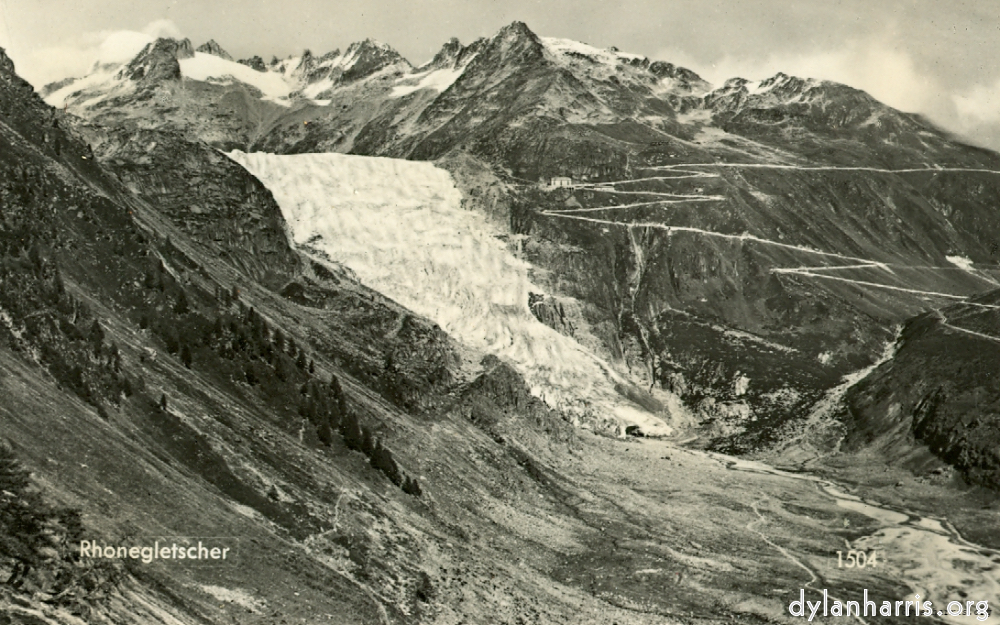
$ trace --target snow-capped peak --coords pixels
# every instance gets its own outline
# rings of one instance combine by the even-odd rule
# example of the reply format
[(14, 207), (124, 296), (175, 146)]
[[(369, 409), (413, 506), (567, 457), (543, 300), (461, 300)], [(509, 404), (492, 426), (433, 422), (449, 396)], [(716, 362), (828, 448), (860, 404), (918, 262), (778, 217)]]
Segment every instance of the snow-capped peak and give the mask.
[(557, 57), (568, 56), (576, 58), (585, 58), (594, 62), (616, 64), (619, 60), (630, 61), (644, 58), (640, 55), (620, 52), (617, 48), (600, 49), (581, 42), (567, 39), (542, 37), (541, 40), (549, 52)]
[(550, 60), (573, 71), (578, 75), (585, 75), (593, 79), (613, 82), (619, 84), (623, 81), (649, 88), (656, 93), (702, 94), (709, 90), (710, 85), (692, 71), (661, 61), (652, 61), (642, 55), (620, 51), (616, 46), (602, 49), (581, 42), (561, 38), (541, 37), (541, 41)]

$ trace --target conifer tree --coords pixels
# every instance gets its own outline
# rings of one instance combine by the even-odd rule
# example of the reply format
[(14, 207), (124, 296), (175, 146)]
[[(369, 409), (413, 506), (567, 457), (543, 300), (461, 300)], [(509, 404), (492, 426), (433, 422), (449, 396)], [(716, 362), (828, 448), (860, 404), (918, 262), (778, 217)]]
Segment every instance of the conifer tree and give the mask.
[(184, 290), (180, 290), (177, 301), (174, 308), (174, 312), (179, 315), (186, 314), (189, 310), (189, 306), (186, 294)]
[(317, 429), (317, 435), (322, 444), (328, 447), (332, 444), (333, 438), (332, 430), (329, 422), (325, 421), (326, 422), (321, 422)]
[(342, 416), (340, 425), (341, 433), (344, 439), (345, 444), (349, 449), (356, 450), (361, 450), (361, 445), (362, 433), (356, 416), (351, 410)]
[(405, 493), (418, 497), (422, 496), (422, 491), (416, 478), (412, 478), (409, 476), (407, 476), (404, 481), (403, 487), (402, 488)]
[(343, 391), (338, 378), (335, 375), (331, 375), (330, 388), (335, 403), (334, 408), (338, 420), (342, 419), (347, 412), (346, 401)]
[(375, 445), (370, 458), (371, 465), (385, 474), (395, 485), (399, 486), (403, 485), (402, 477), (390, 451), (383, 446), (381, 440), (375, 441)]
[(361, 449), (362, 453), (372, 459), (376, 450), (376, 444), (372, 436), (371, 430), (367, 427), (362, 427)]
[(6, 584), (19, 587), (32, 568), (33, 544), (42, 530), (41, 523), (31, 512), (36, 503), (28, 490), (29, 480), (28, 472), (22, 468), (7, 445), (0, 446), (0, 557), (16, 561)]
[(92, 324), (89, 333), (89, 338), (92, 343), (96, 346), (100, 346), (103, 341), (105, 336), (103, 331), (98, 321), (95, 319)]

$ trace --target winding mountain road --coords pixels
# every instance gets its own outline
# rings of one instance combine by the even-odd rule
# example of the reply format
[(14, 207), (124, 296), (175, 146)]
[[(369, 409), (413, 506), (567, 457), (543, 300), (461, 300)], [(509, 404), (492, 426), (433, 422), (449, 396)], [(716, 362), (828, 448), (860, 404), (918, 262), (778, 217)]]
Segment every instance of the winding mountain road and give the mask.
[(716, 177), (720, 175), (687, 168), (699, 167), (791, 170), (804, 171), (838, 171), (895, 174), (926, 173), (981, 173), (1000, 174), (1000, 171), (980, 168), (909, 168), (893, 169), (869, 167), (811, 166), (782, 164), (706, 163), (684, 163), (671, 165), (651, 166), (642, 169), (677, 172), (682, 176), (659, 176), (577, 185), (578, 188), (608, 193), (663, 196), (671, 199), (634, 203), (617, 206), (548, 210), (540, 214), (563, 219), (571, 219), (606, 226), (633, 228), (651, 228), (674, 232), (683, 232), (732, 240), (745, 241), (787, 249), (806, 254), (852, 261), (851, 265), (820, 265), (770, 269), (774, 274), (790, 274), (852, 284), (863, 287), (892, 290), (927, 297), (960, 300), (965, 300), (967, 296), (904, 287), (876, 282), (839, 277), (819, 272), (872, 268), (894, 273), (891, 267), (951, 271), (965, 271), (971, 276), (1000, 287), (1000, 282), (981, 273), (964, 267), (935, 266), (915, 267), (899, 263), (888, 263), (831, 252), (827, 252), (800, 245), (779, 242), (749, 234), (726, 234), (688, 226), (678, 226), (652, 221), (621, 221), (581, 216), (585, 213), (596, 213), (640, 207), (707, 201), (724, 201), (724, 196), (704, 194), (699, 195), (633, 191), (605, 188), (645, 181)]

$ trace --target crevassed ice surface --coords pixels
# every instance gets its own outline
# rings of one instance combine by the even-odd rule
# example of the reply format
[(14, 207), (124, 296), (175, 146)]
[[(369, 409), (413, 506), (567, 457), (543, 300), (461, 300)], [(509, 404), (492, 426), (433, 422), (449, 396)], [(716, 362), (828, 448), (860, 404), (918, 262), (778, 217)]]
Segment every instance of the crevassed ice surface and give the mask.
[(286, 155), (234, 151), (228, 155), (269, 187), (292, 231), (294, 242), (302, 250), (316, 249), (353, 270), (362, 282), (440, 325), (453, 337), (474, 349), (494, 354), (511, 363), (524, 375), (534, 393), (550, 405), (582, 415), (616, 416), (620, 422), (640, 424), (650, 434), (671, 434), (671, 429), (663, 421), (627, 402), (614, 389), (615, 374), (608, 365), (573, 341), (539, 322), (528, 309), (528, 293), (543, 291), (530, 283), (527, 264), (514, 256), (496, 236), (500, 233), (480, 214), (461, 208), (461, 196), (449, 173), (430, 163), (329, 153)]

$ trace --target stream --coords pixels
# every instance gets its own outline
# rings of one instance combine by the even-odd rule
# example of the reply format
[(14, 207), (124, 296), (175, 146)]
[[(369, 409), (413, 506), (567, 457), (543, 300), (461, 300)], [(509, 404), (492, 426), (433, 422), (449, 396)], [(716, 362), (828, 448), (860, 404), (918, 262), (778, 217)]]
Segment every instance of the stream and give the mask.
[[(850, 548), (867, 552), (878, 549), (881, 559), (878, 564), (887, 568), (891, 576), (910, 587), (911, 597), (877, 597), (878, 604), (883, 600), (913, 600), (912, 594), (920, 595), (921, 601), (932, 600), (935, 613), (950, 622), (999, 624), (1000, 618), (996, 612), (1000, 603), (1000, 551), (975, 544), (963, 538), (947, 519), (922, 516), (863, 499), (847, 492), (834, 482), (809, 474), (784, 471), (762, 463), (709, 452), (700, 452), (723, 465), (729, 470), (773, 475), (789, 479), (813, 482), (820, 491), (834, 500), (837, 506), (866, 516), (879, 522), (882, 527), (876, 532), (853, 541)], [(989, 601), (993, 614), (985, 621), (979, 621), (973, 605), (973, 616), (949, 616), (946, 612), (949, 601), (961, 602), (964, 608), (966, 601)]]

